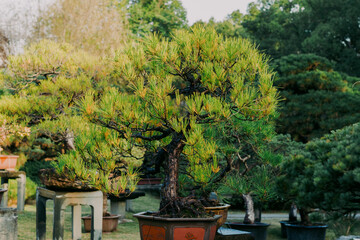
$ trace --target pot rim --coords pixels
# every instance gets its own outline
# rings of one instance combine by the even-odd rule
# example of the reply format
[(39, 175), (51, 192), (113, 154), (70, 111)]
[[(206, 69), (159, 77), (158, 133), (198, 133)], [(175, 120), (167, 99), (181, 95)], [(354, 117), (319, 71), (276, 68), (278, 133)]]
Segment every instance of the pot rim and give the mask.
[(286, 227), (299, 228), (315, 229), (316, 228), (328, 228), (328, 225), (321, 223), (317, 223), (321, 225), (314, 225), (308, 226), (299, 224), (295, 224), (285, 223)]
[(300, 221), (292, 221), (286, 220), (283, 220), (279, 221), (280, 223), (289, 224), (294, 223), (292, 224), (300, 223)]
[(232, 225), (245, 226), (250, 226), (250, 227), (252, 226), (257, 227), (255, 226), (264, 227), (269, 227), (271, 224), (259, 222), (256, 222), (252, 224), (248, 224), (240, 222), (227, 222), (224, 224), (228, 225)]
[(18, 158), (20, 156), (18, 155), (0, 155), (0, 157), (14, 157)]
[(3, 193), (7, 191), (7, 189), (1, 189), (0, 187), (0, 193)]
[(164, 217), (145, 215), (145, 214), (150, 212), (142, 212), (134, 214), (133, 213), (133, 217), (150, 220), (152, 220), (157, 221), (155, 220), (164, 221), (176, 222), (179, 221), (188, 221), (192, 222), (205, 221), (210, 221), (208, 222), (215, 221), (223, 216), (219, 215), (215, 215), (214, 217), (204, 218), (174, 218)]
[(211, 210), (224, 209), (228, 208), (232, 205), (224, 203), (225, 204), (217, 206), (211, 207), (203, 207), (207, 210)]

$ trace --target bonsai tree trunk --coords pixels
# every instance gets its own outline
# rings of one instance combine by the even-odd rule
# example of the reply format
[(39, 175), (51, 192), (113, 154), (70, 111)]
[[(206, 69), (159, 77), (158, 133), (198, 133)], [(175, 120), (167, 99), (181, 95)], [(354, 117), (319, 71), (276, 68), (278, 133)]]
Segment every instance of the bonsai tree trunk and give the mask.
[(296, 222), (297, 220), (297, 208), (295, 203), (292, 203), (290, 208), (289, 217), (289, 221), (292, 222)]
[(245, 203), (246, 212), (245, 215), (243, 223), (248, 224), (253, 224), (255, 221), (255, 219), (254, 204), (250, 193), (246, 194), (243, 194), (242, 196)]
[(184, 136), (181, 134), (177, 134), (166, 148), (167, 156), (167, 161), (165, 161), (165, 165), (164, 169), (165, 174), (164, 183), (162, 189), (162, 195), (160, 205), (160, 215), (169, 215), (172, 217), (176, 217), (181, 210), (181, 206), (179, 205), (178, 198), (178, 182), (179, 162), (180, 156), (185, 144), (183, 143)]
[(301, 219), (301, 224), (306, 226), (311, 225), (311, 223), (309, 217), (309, 213), (310, 213), (309, 209), (305, 208), (300, 208), (299, 211)]
[(255, 210), (255, 222), (261, 222), (262, 209), (260, 205), (259, 207), (256, 207)]
[(108, 203), (107, 198), (107, 194), (105, 193), (103, 193), (103, 216), (109, 216), (110, 214), (108, 211), (108, 206), (107, 201)]

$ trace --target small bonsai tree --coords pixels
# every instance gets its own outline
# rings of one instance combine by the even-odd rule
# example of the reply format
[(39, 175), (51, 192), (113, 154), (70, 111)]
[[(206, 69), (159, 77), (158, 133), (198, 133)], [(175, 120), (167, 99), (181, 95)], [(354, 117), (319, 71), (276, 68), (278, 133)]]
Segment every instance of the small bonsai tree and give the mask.
[[(231, 194), (234, 196), (240, 196), (243, 200), (245, 204), (245, 208), (246, 212), (244, 220), (244, 224), (253, 224), (257, 218), (261, 220), (261, 208), (268, 201), (275, 198), (275, 178), (278, 170), (277, 167), (281, 159), (281, 156), (270, 151), (270, 147), (269, 143), (274, 133), (274, 129), (273, 125), (266, 121), (254, 121), (246, 124), (242, 123), (239, 128), (236, 128), (226, 134), (223, 143), (224, 149), (226, 149), (231, 163), (231, 169), (220, 186), (219, 191), (223, 194)], [(255, 216), (256, 208), (259, 210), (259, 216)], [(259, 204), (255, 209), (254, 200)]]
[(266, 57), (258, 52), (248, 41), (241, 39), (225, 39), (213, 29), (204, 29), (195, 27), (189, 31), (182, 30), (175, 32), (172, 42), (151, 34), (139, 44), (130, 45), (116, 57), (118, 77), (127, 83), (130, 92), (122, 92), (115, 88), (110, 89), (97, 100), (97, 94), (88, 94), (79, 104), (80, 109), (89, 121), (117, 132), (120, 138), (135, 146), (140, 146), (154, 152), (164, 167), (164, 177), (159, 214), (174, 217), (185, 216), (187, 211), (192, 216), (199, 216), (202, 205), (195, 199), (179, 198), (179, 170), (181, 162), (186, 162), (186, 174), (198, 183), (208, 183), (223, 167), (218, 158), (219, 145), (216, 139), (208, 138), (206, 131), (222, 123), (231, 128), (234, 119), (246, 122), (267, 118), (274, 113), (277, 102), (277, 91), (272, 85), (273, 73), (269, 70)]
[(309, 214), (316, 208), (329, 212), (337, 212), (343, 215), (350, 215), (360, 209), (359, 200), (359, 176), (358, 171), (359, 167), (358, 154), (358, 149), (359, 139), (358, 135), (360, 128), (358, 123), (333, 132), (320, 139), (316, 139), (307, 143), (304, 150), (298, 152), (285, 160), (282, 165), (282, 175), (279, 179), (280, 192), (288, 198), (292, 198), (295, 201), (299, 208), (302, 224), (307, 225), (311, 224)]

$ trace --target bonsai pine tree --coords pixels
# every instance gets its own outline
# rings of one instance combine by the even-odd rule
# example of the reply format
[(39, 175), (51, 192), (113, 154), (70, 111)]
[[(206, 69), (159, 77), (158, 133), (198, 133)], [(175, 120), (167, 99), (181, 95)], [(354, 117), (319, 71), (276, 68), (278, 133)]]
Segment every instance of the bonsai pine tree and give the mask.
[(359, 131), (359, 123), (355, 124), (333, 132), (320, 139), (316, 139), (306, 144), (305, 148), (288, 158), (282, 163), (282, 175), (279, 179), (280, 192), (289, 198), (293, 199), (299, 207), (302, 224), (310, 224), (309, 214), (313, 209), (318, 208), (329, 213), (336, 212), (344, 216), (349, 216), (360, 209), (359, 201), (359, 170), (358, 149), (359, 139), (358, 135)]
[(116, 56), (118, 77), (127, 83), (129, 92), (122, 92), (115, 88), (110, 89), (97, 99), (97, 93), (87, 94), (79, 103), (79, 109), (91, 122), (116, 132), (131, 145), (145, 147), (147, 151), (153, 151), (162, 162), (164, 169), (164, 177), (160, 207), (160, 214), (173, 217), (185, 216), (186, 211), (192, 216), (199, 215), (200, 202), (195, 199), (179, 198), (179, 169), (181, 161), (187, 163), (186, 172), (195, 182), (208, 183), (214, 175), (223, 168), (217, 156), (219, 149), (216, 139), (208, 138), (206, 133), (207, 129), (222, 123), (231, 125), (235, 118), (245, 122), (267, 118), (274, 113), (277, 103), (277, 91), (272, 85), (273, 73), (269, 70), (266, 57), (257, 51), (253, 45), (244, 39), (225, 39), (214, 30), (194, 27), (190, 31), (180, 30), (175, 32), (171, 41), (152, 34), (138, 44), (131, 44)]
[(299, 141), (306, 142), (312, 139), (320, 137), (331, 132), (331, 130), (335, 130), (357, 122), (360, 116), (360, 100), (359, 85), (354, 83), (360, 81), (359, 78), (349, 76), (333, 70), (333, 64), (325, 58), (311, 54), (298, 54), (283, 57), (273, 62), (274, 69), (278, 72), (278, 77), (274, 84), (279, 88), (281, 97), (285, 99), (281, 103), (280, 112), (280, 116), (277, 120), (277, 132), (284, 134), (290, 134), (295, 141)]
[[(31, 45), (22, 55), (10, 56), (8, 69), (0, 75), (1, 83), (10, 92), (0, 99), (0, 115), (10, 123), (19, 124), (30, 127), (34, 138), (38, 136), (45, 136), (63, 147), (58, 153), (58, 159), (53, 164), (59, 176), (69, 181), (78, 182), (83, 186), (91, 187), (103, 191), (105, 197), (109, 194), (117, 195), (131, 193), (135, 188), (138, 179), (135, 167), (141, 160), (143, 152), (141, 148), (133, 149), (118, 138), (115, 132), (96, 126), (82, 119), (75, 103), (90, 91), (101, 95), (111, 85), (121, 88), (121, 84), (112, 78), (112, 61), (106, 58), (100, 58), (75, 49), (68, 44), (59, 44), (48, 40), (44, 40), (39, 43)], [(127, 152), (131, 153), (135, 157), (129, 157)]]
[[(255, 221), (255, 209), (256, 207), (259, 211), (266, 202), (275, 197), (275, 178), (278, 165), (281, 159), (280, 155), (273, 153), (270, 149), (270, 143), (275, 133), (272, 118), (245, 123), (238, 121), (234, 124), (235, 128), (231, 129), (227, 129), (226, 134), (223, 134), (222, 143), (223, 152), (226, 153), (230, 168), (229, 172), (221, 183), (219, 190), (221, 194), (230, 194), (241, 197), (245, 204), (246, 215), (245, 213), (244, 223), (252, 225)], [(254, 199), (259, 204), (255, 207)]]

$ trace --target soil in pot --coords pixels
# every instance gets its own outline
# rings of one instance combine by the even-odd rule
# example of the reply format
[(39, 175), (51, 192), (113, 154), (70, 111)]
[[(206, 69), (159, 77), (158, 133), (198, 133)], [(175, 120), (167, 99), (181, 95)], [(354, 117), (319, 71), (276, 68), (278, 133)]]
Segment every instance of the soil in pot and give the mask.
[[(111, 215), (109, 216), (103, 216), (103, 222), (102, 231), (105, 232), (111, 232), (116, 231), (120, 215)], [(91, 230), (91, 216), (86, 216), (82, 217), (84, 224), (84, 228), (85, 232), (90, 232)]]
[(213, 207), (204, 207), (206, 212), (210, 213), (211, 212), (215, 214), (216, 215), (221, 215), (221, 219), (220, 217), (217, 221), (217, 229), (219, 229), (226, 221), (228, 213), (228, 210), (230, 206), (229, 204), (225, 204), (221, 205)]
[(271, 224), (262, 223), (246, 224), (238, 222), (231, 222), (225, 224), (230, 228), (243, 231), (250, 232), (253, 237), (257, 240), (266, 240), (267, 238), (267, 229), (270, 225)]
[(298, 224), (286, 224), (287, 234), (287, 239), (290, 240), (325, 240), (327, 225), (323, 224), (315, 224), (311, 226), (306, 226)]
[(216, 214), (214, 217), (206, 218), (169, 218), (153, 216), (144, 212), (132, 215), (137, 218), (139, 222), (141, 240), (165, 240), (188, 239), (199, 239), (214, 240), (216, 232), (216, 224), (217, 220), (222, 216)]

